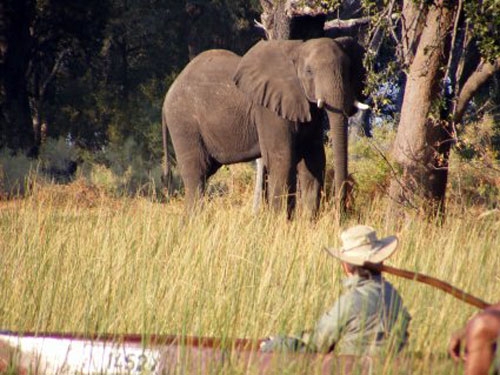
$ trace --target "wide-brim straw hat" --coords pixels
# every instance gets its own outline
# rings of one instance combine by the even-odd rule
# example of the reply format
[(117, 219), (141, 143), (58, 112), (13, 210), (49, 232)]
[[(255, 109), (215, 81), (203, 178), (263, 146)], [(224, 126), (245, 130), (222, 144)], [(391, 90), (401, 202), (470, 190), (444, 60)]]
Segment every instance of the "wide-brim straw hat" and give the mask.
[(326, 248), (329, 254), (343, 262), (358, 266), (362, 266), (366, 263), (370, 263), (375, 264), (380, 263), (391, 256), (395, 251), (398, 244), (398, 240), (396, 236), (390, 236), (380, 239), (377, 236), (375, 229), (369, 226), (363, 225), (357, 225), (346, 230), (341, 233), (340, 237), (342, 241), (342, 246), (340, 249)]

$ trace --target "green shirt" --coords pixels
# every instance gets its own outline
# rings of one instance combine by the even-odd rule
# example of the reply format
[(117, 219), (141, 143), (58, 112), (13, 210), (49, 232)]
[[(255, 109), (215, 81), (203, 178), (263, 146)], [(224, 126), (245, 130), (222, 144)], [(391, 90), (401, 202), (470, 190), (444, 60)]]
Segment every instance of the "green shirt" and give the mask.
[(373, 355), (388, 347), (399, 352), (406, 343), (408, 335), (407, 330), (411, 317), (403, 305), (401, 297), (391, 284), (379, 276), (363, 277), (356, 275), (344, 279), (344, 292), (327, 313), (322, 316), (311, 334), (302, 338), (309, 350), (317, 352), (327, 352), (335, 348), (336, 353), (346, 355)]

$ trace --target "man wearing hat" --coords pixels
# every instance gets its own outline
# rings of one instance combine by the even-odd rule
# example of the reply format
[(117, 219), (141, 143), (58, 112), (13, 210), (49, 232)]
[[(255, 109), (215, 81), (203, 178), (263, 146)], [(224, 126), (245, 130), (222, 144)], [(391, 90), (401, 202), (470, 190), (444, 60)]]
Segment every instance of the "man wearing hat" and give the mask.
[(342, 232), (340, 236), (343, 244), (341, 249), (326, 249), (331, 255), (340, 260), (346, 276), (344, 283), (344, 292), (331, 308), (319, 320), (312, 332), (304, 333), (296, 337), (279, 337), (271, 338), (262, 344), (261, 350), (265, 352), (280, 350), (286, 350), (327, 353), (333, 350), (339, 355), (370, 356), (376, 355), (386, 350), (399, 352), (407, 342), (408, 334), (407, 330), (411, 317), (403, 305), (401, 297), (389, 282), (382, 278), (381, 273), (370, 268), (369, 264), (379, 264), (393, 254), (397, 247), (397, 238), (393, 236), (378, 239), (375, 231), (371, 226), (357, 225)]

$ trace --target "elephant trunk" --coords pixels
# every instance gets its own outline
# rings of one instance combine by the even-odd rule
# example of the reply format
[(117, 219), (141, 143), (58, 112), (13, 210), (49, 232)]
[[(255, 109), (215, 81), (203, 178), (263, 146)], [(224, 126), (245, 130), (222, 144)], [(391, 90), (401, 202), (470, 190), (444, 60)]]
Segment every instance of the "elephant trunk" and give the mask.
[(348, 143), (347, 118), (344, 113), (327, 110), (327, 113), (330, 126), (330, 133), (332, 138), (332, 142), (334, 161), (334, 180), (335, 196), (341, 216), (346, 212), (347, 183), (348, 173)]

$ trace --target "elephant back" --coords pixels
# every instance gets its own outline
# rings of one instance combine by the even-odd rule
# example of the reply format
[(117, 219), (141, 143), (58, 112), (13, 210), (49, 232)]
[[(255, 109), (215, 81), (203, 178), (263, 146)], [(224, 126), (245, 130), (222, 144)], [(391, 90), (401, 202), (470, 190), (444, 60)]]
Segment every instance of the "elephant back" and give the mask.
[(178, 77), (176, 81), (184, 82), (185, 81), (202, 84), (215, 84), (223, 82), (232, 82), (232, 76), (238, 65), (241, 57), (230, 51), (217, 49), (203, 52), (194, 58), (184, 69)]
[[(212, 108), (214, 100), (223, 100), (227, 97), (231, 96), (230, 92), (237, 91), (232, 79), (233, 73), (238, 65), (241, 57), (232, 52), (225, 50), (216, 49), (203, 52), (194, 58), (182, 71), (170, 87), (166, 95), (163, 106), (166, 117), (171, 117), (175, 116), (180, 119), (190, 110), (193, 115), (200, 116), (204, 116), (203, 111), (199, 108)], [(214, 93), (223, 93), (222, 97), (216, 98)], [(200, 105), (200, 101), (205, 102), (204, 106)]]

